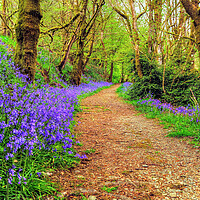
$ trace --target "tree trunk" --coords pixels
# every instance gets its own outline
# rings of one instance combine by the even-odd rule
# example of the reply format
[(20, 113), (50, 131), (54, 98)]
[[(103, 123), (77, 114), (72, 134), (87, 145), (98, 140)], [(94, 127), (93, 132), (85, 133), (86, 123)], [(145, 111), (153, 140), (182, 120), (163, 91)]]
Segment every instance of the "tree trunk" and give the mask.
[(102, 28), (101, 30), (101, 35), (100, 40), (102, 45), (102, 49), (104, 53), (104, 59), (105, 61), (102, 60), (102, 66), (104, 66), (104, 78), (107, 79), (108, 78), (107, 65), (108, 56), (106, 50), (105, 45), (103, 40), (104, 38), (104, 33)]
[(155, 28), (154, 30), (153, 15), (153, 7), (152, 2), (153, 1), (149, 0), (148, 4), (149, 8), (149, 18), (148, 16), (149, 24), (149, 29), (148, 33), (149, 31), (148, 40), (148, 52), (151, 56), (152, 55), (153, 49), (153, 44), (154, 32)]
[(138, 75), (141, 79), (143, 76), (140, 60), (139, 42), (139, 39), (137, 27), (137, 19), (135, 9), (135, 1), (133, 0), (129, 0), (130, 8), (131, 6), (132, 22), (132, 30), (133, 28), (132, 32), (135, 44), (135, 62), (136, 70), (138, 74)]
[(3, 19), (2, 20), (3, 34), (4, 35), (6, 36), (7, 35), (7, 31), (6, 18), (6, 0), (2, 0), (2, 17)]
[(189, 0), (181, 0), (181, 2), (186, 11), (190, 16), (192, 19), (194, 24), (195, 34), (196, 43), (199, 54), (199, 61), (200, 59), (200, 16), (199, 1), (197, 0), (192, 0), (192, 2)]
[(164, 0), (157, 0), (155, 1), (154, 10), (154, 26), (155, 30), (154, 33), (155, 31), (154, 37), (155, 35), (154, 42), (155, 40), (154, 49), (154, 56), (156, 60), (159, 60), (158, 51), (159, 46), (158, 44), (160, 43), (161, 39), (161, 37), (158, 37), (161, 27), (162, 21), (162, 1)]
[[(188, 51), (189, 50), (188, 58), (189, 57), (192, 63), (191, 69), (192, 68), (196, 67), (195, 66), (195, 55), (196, 51), (194, 47), (195, 47), (195, 45), (194, 41), (189, 41), (188, 45), (189, 47)], [(194, 34), (195, 30), (194, 29), (194, 25), (191, 21), (191, 28), (190, 26), (191, 31), (190, 36), (191, 38), (195, 38)]]
[(121, 83), (124, 83), (124, 63), (122, 63), (121, 74)]
[(75, 58), (75, 62), (73, 64), (73, 69), (71, 74), (70, 81), (71, 83), (76, 85), (80, 85), (81, 81), (81, 77), (84, 70), (84, 68), (87, 63), (92, 52), (93, 44), (94, 41), (91, 41), (91, 43), (89, 53), (84, 62), (84, 49), (87, 37), (94, 26), (95, 21), (101, 9), (104, 4), (104, 1), (102, 0), (100, 2), (97, 6), (96, 10), (94, 10), (95, 6), (96, 5), (94, 5), (96, 1), (93, 2), (93, 14), (89, 22), (86, 21), (87, 15), (86, 17), (86, 13), (88, 9), (88, 0), (84, 0), (83, 3), (83, 9), (81, 18), (80, 23), (80, 28), (78, 38), (78, 45)]
[(84, 56), (84, 47), (86, 36), (86, 13), (88, 4), (88, 0), (85, 0), (83, 6), (83, 13), (81, 17), (80, 24), (79, 34), (81, 34), (78, 37), (78, 45), (76, 54), (75, 61), (73, 64), (73, 68), (70, 79), (71, 84), (78, 85), (80, 85), (81, 82), (81, 78), (83, 70), (84, 62), (83, 60)]
[(84, 43), (83, 41), (79, 41), (78, 50), (77, 50), (78, 52), (76, 56), (77, 56), (77, 59), (76, 59), (74, 64), (73, 67), (72, 73), (70, 78), (71, 80), (71, 84), (76, 85), (80, 85), (81, 81), (81, 78), (83, 69), (84, 61), (83, 63), (83, 58), (84, 54), (83, 53)]
[(37, 54), (37, 45), (40, 32), (40, 21), (42, 17), (41, 11), (40, 8), (40, 0), (19, 0), (19, 10), (18, 21), (15, 28), (16, 32), (16, 38), (17, 42), (15, 50), (15, 59), (14, 57), (15, 65), (19, 68), (22, 73), (28, 75), (28, 79), (29, 83), (33, 82), (34, 80), (35, 74), (35, 70)]
[(66, 64), (67, 63), (71, 48), (72, 48), (72, 46), (76, 39), (76, 32), (72, 37), (69, 43), (68, 44), (67, 48), (65, 49), (65, 53), (61, 61), (58, 65), (58, 66), (55, 67), (59, 70), (59, 71), (62, 75), (62, 70), (63, 70)]
[(108, 82), (112, 82), (113, 73), (114, 65), (112, 61), (111, 64), (111, 68)]

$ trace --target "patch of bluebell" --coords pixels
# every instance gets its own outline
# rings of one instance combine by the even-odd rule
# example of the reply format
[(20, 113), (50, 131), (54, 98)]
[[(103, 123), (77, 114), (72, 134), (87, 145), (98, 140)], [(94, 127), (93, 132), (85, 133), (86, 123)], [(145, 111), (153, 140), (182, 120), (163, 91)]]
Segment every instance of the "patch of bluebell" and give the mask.
[[(155, 108), (159, 109), (161, 112), (165, 111), (169, 111), (175, 115), (182, 115), (183, 117), (186, 116), (190, 117), (190, 121), (194, 121), (195, 123), (199, 123), (200, 121), (200, 112), (198, 103), (197, 105), (193, 107), (193, 106), (189, 105), (186, 107), (182, 106), (178, 107), (175, 107), (169, 103), (163, 103), (159, 100), (158, 99), (154, 99), (152, 94), (149, 94), (145, 99), (141, 99), (136, 103), (139, 104), (144, 104), (148, 106), (152, 107), (152, 109)], [(122, 84), (122, 92), (124, 93), (129, 89), (132, 84), (132, 83), (127, 82)]]
[[(52, 159), (58, 159), (58, 162), (63, 159), (63, 155), (66, 154), (81, 159), (87, 157), (74, 152), (73, 147), (77, 142), (71, 132), (74, 120), (74, 112), (79, 103), (78, 97), (83, 94), (92, 92), (102, 87), (111, 85), (111, 83), (103, 82), (95, 82), (91, 81), (87, 84), (83, 83), (79, 86), (71, 86), (67, 85), (63, 88), (51, 87), (47, 84), (39, 88), (32, 87), (26, 82), (27, 76), (20, 73), (12, 61), (12, 53), (7, 45), (0, 41), (0, 45), (4, 46), (5, 53), (0, 53), (0, 64), (3, 71), (0, 72), (1, 79), (0, 90), (0, 164), (0, 187), (6, 186), (6, 181), (10, 184), (17, 183), (18, 185), (23, 184), (27, 184), (27, 176), (33, 177), (32, 175), (26, 172), (26, 161), (39, 152), (52, 152)], [(40, 178), (42, 173), (36, 171), (35, 174)], [(14, 73), (15, 79), (10, 78), (13, 76), (13, 71)]]

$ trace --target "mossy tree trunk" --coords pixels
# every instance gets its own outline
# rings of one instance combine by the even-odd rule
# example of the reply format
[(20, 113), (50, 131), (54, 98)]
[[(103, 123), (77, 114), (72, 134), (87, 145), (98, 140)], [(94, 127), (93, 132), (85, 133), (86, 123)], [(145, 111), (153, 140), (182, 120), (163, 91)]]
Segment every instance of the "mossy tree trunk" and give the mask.
[(150, 0), (148, 1), (149, 13), (148, 19), (149, 21), (149, 27), (148, 34), (149, 32), (148, 39), (148, 53), (151, 55), (154, 50), (153, 49), (154, 40), (155, 32), (154, 26), (153, 11), (153, 5), (152, 0)]
[(121, 83), (124, 83), (124, 74), (125, 76), (124, 71), (124, 62), (122, 62), (121, 75)]
[(154, 3), (154, 29), (155, 27), (154, 34), (155, 32), (154, 37), (154, 57), (158, 62), (159, 58), (159, 54), (158, 56), (159, 50), (158, 52), (161, 43), (160, 40), (161, 42), (161, 37), (160, 33), (162, 22), (162, 14), (163, 0), (155, 0)]
[(114, 63), (112, 62), (111, 61), (111, 66), (110, 73), (109, 77), (108, 82), (112, 82), (113, 74), (114, 67)]
[(84, 60), (83, 62), (84, 56), (84, 51), (85, 41), (87, 36), (86, 29), (87, 24), (86, 21), (86, 13), (88, 4), (88, 0), (84, 0), (83, 3), (83, 12), (81, 17), (80, 24), (79, 34), (80, 34), (78, 38), (77, 50), (74, 63), (73, 64), (73, 68), (70, 79), (71, 83), (72, 84), (76, 85), (80, 85), (81, 81), (82, 71), (83, 73)]
[(83, 52), (84, 46), (85, 41), (80, 38), (79, 37), (78, 46), (75, 62), (73, 66), (73, 68), (70, 79), (71, 79), (71, 84), (76, 85), (80, 85), (81, 81), (82, 71), (83, 73), (84, 60), (83, 62), (84, 54)]
[[(78, 37), (78, 41), (76, 54), (73, 65), (73, 69), (71, 73), (70, 80), (71, 84), (78, 85), (80, 85), (81, 81), (81, 77), (84, 71), (84, 69), (87, 63), (92, 52), (93, 45), (94, 41), (95, 32), (94, 31), (90, 40), (89, 38), (88, 40), (88, 36), (92, 29), (93, 27), (93, 32), (95, 28), (94, 29), (96, 19), (99, 14), (100, 11), (105, 2), (103, 1), (105, 0), (100, 0), (98, 4), (96, 0), (94, 1), (93, 2), (93, 12), (91, 17), (88, 21), (87, 18), (87, 14), (86, 16), (88, 9), (88, 0), (82, 0), (83, 6), (82, 12), (82, 16), (80, 18), (80, 23), (79, 21), (80, 27)], [(87, 56), (85, 56), (84, 51), (86, 44), (88, 43), (91, 42), (89, 52)]]
[(15, 28), (16, 30), (16, 38), (17, 42), (15, 50), (15, 57), (14, 59), (15, 63), (22, 73), (28, 75), (28, 81), (33, 83), (35, 75), (35, 70), (37, 54), (37, 45), (40, 32), (40, 21), (42, 17), (41, 11), (40, 8), (40, 0), (19, 0), (19, 10), (18, 21)]
[(139, 44), (140, 40), (139, 38), (137, 26), (137, 20), (135, 8), (135, 0), (129, 0), (130, 8), (131, 8), (132, 20), (132, 33), (134, 40), (135, 56), (135, 64), (136, 70), (140, 79), (141, 78), (143, 77), (142, 67), (140, 61), (140, 57)]

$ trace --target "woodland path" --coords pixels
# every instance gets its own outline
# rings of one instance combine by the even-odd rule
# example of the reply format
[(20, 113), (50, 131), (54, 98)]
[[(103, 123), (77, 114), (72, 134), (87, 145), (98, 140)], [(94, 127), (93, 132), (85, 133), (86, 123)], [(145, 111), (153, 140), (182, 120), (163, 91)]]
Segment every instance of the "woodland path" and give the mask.
[[(84, 111), (77, 115), (77, 121), (82, 122), (76, 127), (75, 131), (78, 136), (78, 140), (84, 145), (76, 149), (81, 152), (87, 149), (96, 149), (95, 153), (88, 154), (88, 160), (82, 161), (80, 165), (70, 171), (60, 171), (53, 175), (52, 179), (57, 179), (63, 188), (62, 193), (65, 199), (83, 199), (80, 194), (91, 200), (99, 199), (126, 200), (136, 199), (140, 200), (151, 199), (175, 199), (200, 200), (200, 153), (198, 148), (194, 148), (182, 139), (165, 137), (169, 130), (163, 129), (157, 120), (153, 119), (148, 119), (134, 110), (134, 107), (124, 102), (115, 92), (119, 85), (115, 85), (110, 88), (104, 90), (97, 94), (82, 100), (81, 104)], [(109, 193), (102, 189), (105, 185), (107, 188), (118, 187), (116, 190)]]

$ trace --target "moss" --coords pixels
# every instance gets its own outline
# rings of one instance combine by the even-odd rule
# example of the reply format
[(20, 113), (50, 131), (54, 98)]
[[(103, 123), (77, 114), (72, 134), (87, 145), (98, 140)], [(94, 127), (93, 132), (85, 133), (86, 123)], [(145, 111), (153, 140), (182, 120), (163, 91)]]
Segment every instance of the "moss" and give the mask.
[(21, 72), (28, 75), (31, 82), (34, 80), (35, 73), (35, 69), (37, 54), (37, 45), (40, 32), (40, 21), (42, 17), (40, 7), (40, 1), (38, 0), (20, 0), (19, 3), (19, 12), (18, 21), (15, 28), (16, 32), (16, 37), (17, 43), (15, 51), (15, 64), (20, 68)]

